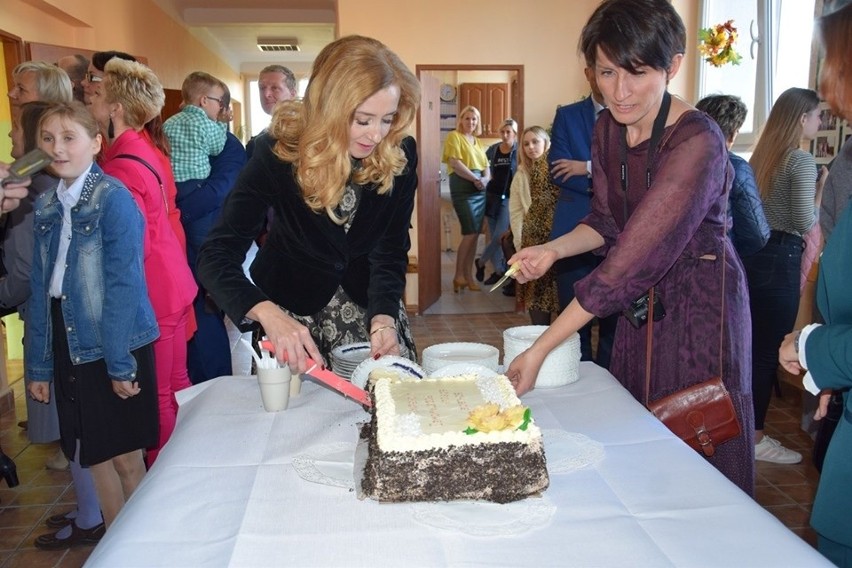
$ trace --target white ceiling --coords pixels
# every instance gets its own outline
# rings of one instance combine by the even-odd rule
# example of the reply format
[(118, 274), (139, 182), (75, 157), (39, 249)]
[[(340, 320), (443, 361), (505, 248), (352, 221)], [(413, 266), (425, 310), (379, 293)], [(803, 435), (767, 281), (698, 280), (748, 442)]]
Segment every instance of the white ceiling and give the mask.
[[(206, 46), (239, 72), (247, 74), (257, 73), (264, 66), (275, 63), (291, 67), (299, 74), (299, 70), (305, 71), (323, 47), (335, 39), (336, 11), (336, 0), (152, 0), (162, 9), (183, 25)], [(262, 52), (257, 47), (257, 37), (296, 37), (301, 48), (300, 52)]]

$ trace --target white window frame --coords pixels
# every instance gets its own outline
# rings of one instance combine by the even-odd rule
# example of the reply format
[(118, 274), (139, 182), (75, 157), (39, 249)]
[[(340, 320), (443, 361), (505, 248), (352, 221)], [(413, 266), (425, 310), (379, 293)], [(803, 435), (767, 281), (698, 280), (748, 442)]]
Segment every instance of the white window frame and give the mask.
[[(736, 140), (733, 150), (738, 153), (747, 153), (752, 149), (761, 128), (767, 118), (775, 99), (780, 93), (775, 92), (773, 71), (777, 66), (778, 40), (780, 22), (781, 4), (786, 0), (732, 0), (739, 2), (755, 2), (757, 18), (755, 22), (736, 22), (739, 33), (737, 50), (744, 59), (755, 56), (757, 68), (755, 79), (755, 93), (754, 102), (750, 110), (753, 120), (753, 131), (749, 133), (741, 133)], [(720, 23), (709, 20), (709, 0), (701, 0), (700, 11), (700, 28), (705, 28)], [(705, 74), (708, 66), (701, 60), (698, 69), (696, 91), (700, 99), (705, 93)], [(816, 0), (816, 10), (823, 4), (820, 0)], [(802, 87), (812, 86), (803, 83)], [(809, 71), (808, 76), (813, 76)]]

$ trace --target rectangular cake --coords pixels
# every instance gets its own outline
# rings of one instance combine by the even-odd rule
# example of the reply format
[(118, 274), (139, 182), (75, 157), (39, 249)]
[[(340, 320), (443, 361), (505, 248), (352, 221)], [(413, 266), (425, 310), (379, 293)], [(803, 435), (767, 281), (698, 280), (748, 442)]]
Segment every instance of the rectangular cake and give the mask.
[(393, 373), (383, 373), (378, 370), (371, 373), (369, 388), (373, 401), (371, 421), (363, 427), (361, 437), (368, 442), (368, 454), (361, 484), (364, 495), (382, 502), (474, 500), (485, 500), (503, 503), (519, 500), (543, 492), (549, 484), (541, 432), (532, 419), (530, 410), (522, 405), (506, 376), (482, 377), (464, 375), (450, 378), (405, 380)]

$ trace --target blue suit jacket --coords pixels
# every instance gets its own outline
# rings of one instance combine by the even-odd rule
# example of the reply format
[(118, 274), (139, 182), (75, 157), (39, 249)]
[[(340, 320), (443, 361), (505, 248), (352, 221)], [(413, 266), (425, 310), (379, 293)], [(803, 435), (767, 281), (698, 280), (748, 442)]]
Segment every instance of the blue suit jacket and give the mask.
[[(592, 97), (588, 96), (584, 100), (558, 108), (553, 122), (549, 160), (551, 164), (558, 159), (569, 159), (587, 162), (591, 159), (591, 147), (595, 118), (595, 109)], [(584, 176), (573, 176), (564, 181), (553, 179), (553, 183), (560, 188), (560, 194), (555, 211), (551, 239), (558, 237), (574, 229), (580, 220), (589, 213), (591, 196), (591, 178)]]

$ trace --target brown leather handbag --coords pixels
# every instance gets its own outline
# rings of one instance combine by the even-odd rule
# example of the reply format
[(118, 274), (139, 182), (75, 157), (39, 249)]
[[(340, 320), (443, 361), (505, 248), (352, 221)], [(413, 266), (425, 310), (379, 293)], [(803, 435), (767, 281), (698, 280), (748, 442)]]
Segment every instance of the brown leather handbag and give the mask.
[(714, 377), (701, 383), (692, 386), (653, 402), (648, 405), (649, 410), (675, 434), (694, 449), (709, 457), (714, 456), (716, 446), (740, 435), (740, 426), (729, 393), (719, 377)]
[[(649, 403), (653, 326), (653, 318), (648, 318), (647, 337), (645, 399), (645, 406), (676, 435), (697, 451), (702, 452), (707, 458), (713, 456), (717, 446), (740, 435), (741, 429), (731, 398), (720, 377), (714, 377)], [(724, 324), (724, 299), (725, 257), (723, 252), (722, 263), (722, 311), (720, 323), (719, 365), (721, 374)], [(652, 287), (649, 299), (652, 303), (654, 291)]]

